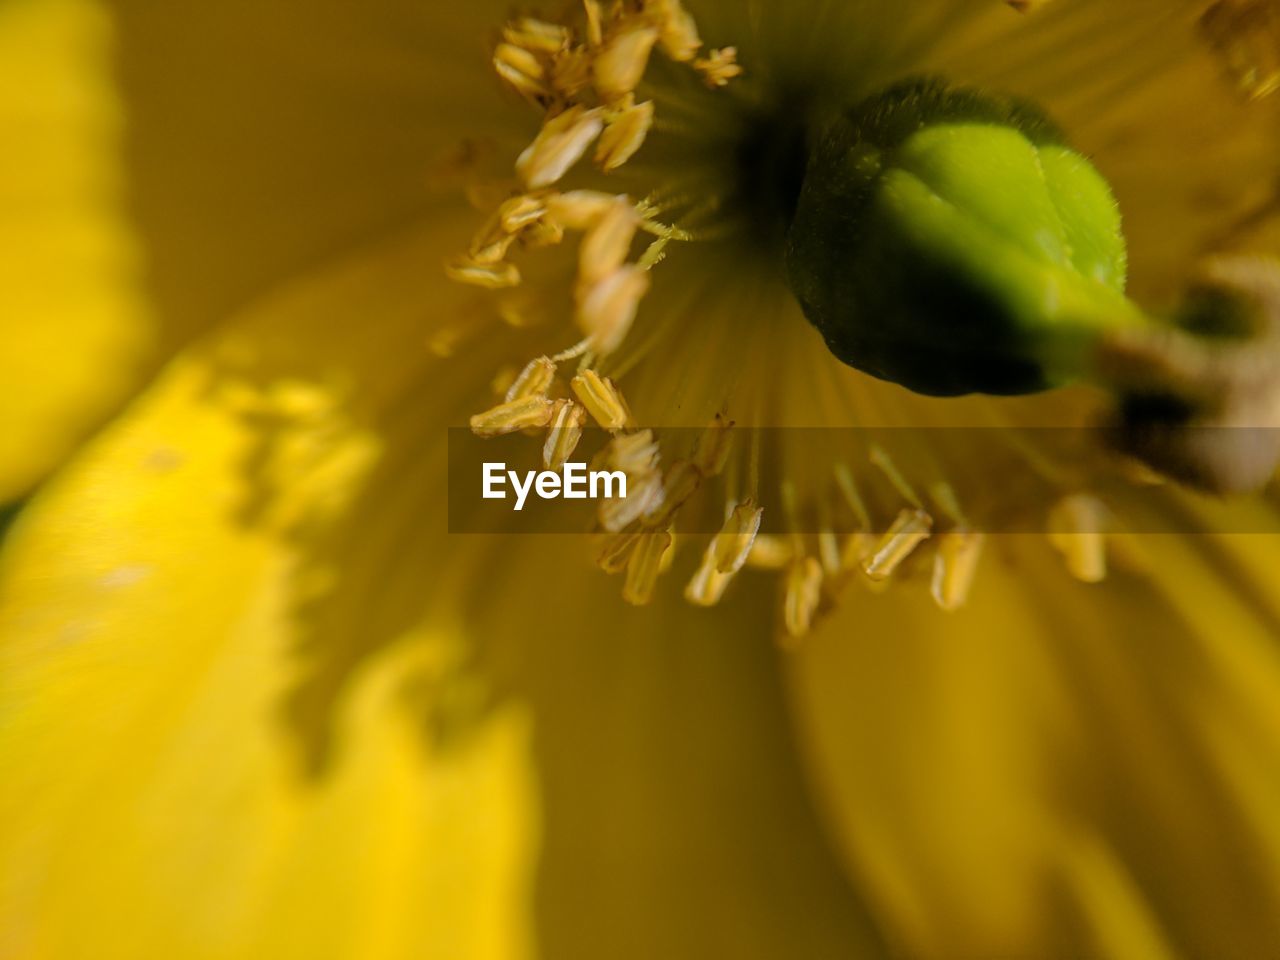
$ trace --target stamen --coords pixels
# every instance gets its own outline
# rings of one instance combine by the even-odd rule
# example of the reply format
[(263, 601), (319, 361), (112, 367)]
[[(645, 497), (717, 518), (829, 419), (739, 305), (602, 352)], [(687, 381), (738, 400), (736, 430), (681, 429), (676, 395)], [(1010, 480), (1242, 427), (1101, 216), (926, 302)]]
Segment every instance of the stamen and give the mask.
[(516, 171), (528, 188), (533, 189), (550, 186), (561, 179), (584, 155), (604, 130), (603, 108), (588, 109), (579, 105), (571, 107), (545, 124), (531, 145), (521, 154), (516, 163)]
[(871, 463), (881, 470), (904, 500), (918, 509), (922, 509), (923, 505), (918, 495), (886, 451), (877, 444), (872, 446), (869, 452), (869, 458)]
[(603, 21), (601, 5), (598, 0), (584, 0), (584, 5), (587, 23), (587, 35), (589, 47), (597, 48), (603, 44)]
[(656, 108), (651, 100), (623, 109), (608, 125), (597, 144), (595, 162), (606, 172), (610, 172), (624, 165), (642, 146), (653, 124)]
[(664, 490), (661, 475), (655, 472), (651, 474), (638, 474), (633, 481), (628, 473), (628, 492), (625, 498), (602, 501), (599, 513), (599, 519), (604, 529), (609, 532), (619, 532), (637, 521), (655, 514), (663, 505)]
[(597, 558), (597, 565), (607, 573), (611, 575), (619, 573), (625, 569), (641, 535), (639, 531), (633, 530), (610, 535), (605, 538)]
[(1050, 542), (1063, 557), (1071, 575), (1084, 583), (1096, 584), (1105, 580), (1107, 572), (1106, 544), (1103, 531), (1108, 517), (1107, 507), (1094, 497), (1082, 493), (1065, 497), (1050, 511), (1048, 523)]
[(495, 49), (493, 64), (497, 73), (521, 94), (535, 104), (551, 97), (551, 91), (544, 81), (545, 69), (535, 54), (526, 49), (504, 42)]
[(705, 477), (716, 477), (722, 473), (732, 450), (733, 439), (731, 431), (735, 423), (717, 412), (712, 422), (700, 438), (694, 461), (700, 473)]
[(626, 568), (626, 579), (623, 591), (623, 599), (628, 603), (639, 606), (648, 604), (652, 599), (658, 577), (662, 571), (663, 561), (673, 542), (672, 534), (668, 531), (647, 533), (640, 536)]
[(529, 397), (539, 396), (545, 397), (553, 383), (557, 368), (550, 358), (543, 356), (530, 361), (514, 379), (504, 395), (507, 403)]
[(503, 36), (507, 43), (532, 51), (548, 54), (556, 54), (568, 46), (571, 39), (571, 31), (562, 25), (527, 17), (523, 17), (507, 25), (504, 30)]
[(661, 23), (661, 31), (659, 43), (665, 55), (675, 62), (688, 62), (693, 60), (702, 45), (696, 23), (691, 15), (684, 9), (679, 0), (657, 0), (652, 4), (654, 13)]
[(858, 489), (851, 470), (846, 464), (841, 463), (835, 467), (834, 472), (837, 485), (854, 516), (860, 530), (865, 531), (870, 530), (871, 522), (869, 512)]
[(708, 57), (697, 59), (693, 65), (702, 75), (707, 85), (713, 88), (720, 88), (725, 86), (732, 80), (742, 75), (744, 69), (736, 63), (737, 53), (736, 47), (726, 47), (721, 49), (708, 51)]
[(508, 200), (501, 205), (498, 215), (502, 227), (506, 232), (514, 234), (533, 224), (543, 217), (548, 209), (544, 200), (534, 196), (522, 195)]
[(980, 533), (962, 530), (943, 533), (938, 539), (938, 547), (933, 570), (931, 593), (938, 606), (945, 611), (955, 611), (964, 605), (970, 593), (986, 537)]
[(607, 431), (614, 432), (634, 425), (630, 411), (620, 391), (610, 379), (601, 377), (594, 371), (588, 370), (572, 378), (571, 389), (599, 426)]
[(754, 539), (746, 563), (749, 568), (763, 570), (782, 570), (790, 564), (795, 556), (790, 542), (786, 538), (765, 534), (758, 534)]
[(787, 574), (784, 603), (784, 621), (787, 634), (794, 640), (799, 640), (808, 634), (821, 601), (821, 587), (823, 579), (823, 571), (818, 561), (812, 557), (802, 557), (792, 563)]
[(903, 509), (880, 542), (875, 552), (864, 564), (864, 571), (871, 580), (880, 581), (888, 579), (917, 547), (931, 535), (933, 520), (923, 509)]
[(548, 216), (569, 229), (583, 231), (590, 229), (612, 209), (621, 203), (627, 203), (626, 195), (614, 195), (597, 191), (578, 190), (553, 195), (547, 198), (546, 204)]
[(650, 54), (659, 36), (659, 31), (651, 26), (640, 24), (626, 28), (609, 38), (597, 57), (594, 66), (595, 86), (600, 95), (607, 100), (615, 100), (634, 91), (647, 68)]
[(736, 505), (729, 515), (721, 531), (713, 540), (716, 571), (725, 574), (736, 574), (747, 561), (758, 533), (764, 511), (749, 498)]
[(664, 501), (664, 483), (658, 466), (660, 451), (649, 429), (632, 434), (615, 436), (600, 456), (607, 466), (625, 473), (627, 480), (627, 497), (602, 501), (598, 512), (601, 524), (607, 532), (619, 532), (638, 520), (651, 517), (662, 508)]
[(454, 281), (493, 290), (502, 289), (518, 286), (521, 280), (520, 272), (514, 264), (506, 263), (480, 264), (464, 257), (447, 262), (445, 269), (447, 276)]
[(539, 396), (531, 396), (503, 404), (470, 418), (470, 427), (475, 434), (482, 437), (495, 437), (533, 428), (541, 428), (547, 426), (553, 416), (555, 404), (547, 398)]
[(559, 471), (580, 442), (586, 417), (584, 410), (572, 401), (562, 400), (556, 402), (550, 428), (543, 449), (543, 464), (548, 470)]
[(579, 253), (578, 284), (584, 288), (594, 287), (617, 272), (625, 263), (639, 225), (639, 216), (629, 203), (618, 201), (610, 208), (589, 231), (583, 241)]
[(684, 598), (693, 605), (704, 607), (711, 607), (718, 604), (734, 575), (730, 573), (722, 573), (717, 569), (715, 540), (707, 546), (697, 570), (684, 591)]
[(647, 516), (650, 526), (666, 526), (674, 520), (676, 514), (696, 492), (702, 482), (702, 476), (693, 464), (686, 460), (678, 460), (669, 467), (663, 481), (663, 498), (661, 509)]
[(580, 304), (577, 313), (577, 323), (590, 340), (592, 350), (598, 354), (608, 354), (616, 350), (628, 333), (637, 313), (639, 302), (650, 287), (650, 276), (638, 267), (627, 266), (619, 269), (587, 291)]

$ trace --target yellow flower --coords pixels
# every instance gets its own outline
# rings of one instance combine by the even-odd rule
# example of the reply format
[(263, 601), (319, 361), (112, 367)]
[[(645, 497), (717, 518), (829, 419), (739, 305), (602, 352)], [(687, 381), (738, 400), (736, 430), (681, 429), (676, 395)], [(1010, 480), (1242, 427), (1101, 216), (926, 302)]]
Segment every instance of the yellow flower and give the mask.
[[(1014, 426), (1076, 426), (1110, 401), (1090, 387), (1025, 398), (925, 398), (840, 365), (791, 301), (776, 241), (774, 132), (790, 96), (846, 103), (920, 71), (1041, 102), (1112, 184), (1126, 220), (1133, 300), (1154, 312), (1177, 300), (1204, 255), (1276, 252), (1274, 61), (1269, 0), (1063, 0), (1021, 15), (994, 1), (587, 4), (580, 18), (506, 21), (503, 3), (156, 3), (12, 0), (0, 14), (0, 117), (13, 145), (0, 161), (4, 329), (0, 501), (20, 496), (53, 470), (9, 533), (0, 568), (0, 957), (431, 957), (1266, 956), (1280, 939), (1280, 666), (1275, 534), (1273, 493), (1219, 503), (1145, 475), (1108, 488), (1109, 536), (1099, 524), (1114, 459), (1052, 464), (1014, 440)], [(621, 586), (591, 567), (601, 544), (552, 533), (449, 534), (447, 427), (539, 432), (483, 442), (562, 459), (587, 416), (618, 434), (609, 451), (654, 499), (617, 521), (603, 556)], [(845, 462), (798, 446), (753, 456), (750, 427), (993, 426), (1018, 455), (1000, 461), (908, 431)], [(722, 538), (668, 533), (682, 483), (729, 515)], [(984, 502), (1005, 519), (1027, 498), (1050, 533), (981, 535), (964, 522)], [(673, 455), (682, 427), (701, 443)]]

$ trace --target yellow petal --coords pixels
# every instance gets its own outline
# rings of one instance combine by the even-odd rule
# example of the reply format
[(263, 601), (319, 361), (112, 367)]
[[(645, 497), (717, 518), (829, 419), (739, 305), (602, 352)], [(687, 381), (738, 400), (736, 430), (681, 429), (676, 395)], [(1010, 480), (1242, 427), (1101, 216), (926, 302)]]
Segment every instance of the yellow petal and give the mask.
[(1210, 534), (1208, 529), (1274, 529), (1270, 508), (1244, 504), (1230, 517), (1197, 523), (1200, 534), (1128, 536), (1106, 583), (1086, 586), (1070, 578), (1052, 549), (1035, 537), (993, 536), (968, 609), (948, 615), (932, 609), (922, 584), (870, 599), (820, 631), (793, 661), (792, 688), (810, 763), (853, 877), (871, 891), (906, 953), (947, 958), (958, 942), (979, 955), (1196, 956), (1265, 954), (1280, 934), (1268, 897), (1280, 882), (1280, 835), (1273, 816), (1280, 785), (1280, 658), (1275, 649), (1280, 613), (1267, 577), (1280, 553), (1276, 535)]
[[(490, 538), (445, 535), (445, 423), (461, 423), (485, 390), (486, 346), (443, 364), (426, 347), (434, 327), (474, 313), (472, 290), (440, 283), (423, 315), (420, 264), (436, 261), (466, 217), (440, 217), (438, 228), (388, 244), (350, 264), (284, 290), (182, 358), (29, 507), (6, 549), (0, 583), (0, 923), (6, 951), (24, 957), (445, 957), (603, 956), (633, 960), (664, 956), (878, 955), (877, 939), (828, 855), (802, 789), (789, 745), (772, 649), (726, 630), (688, 642), (704, 625), (686, 608), (629, 611), (582, 560), (584, 544), (563, 536)], [(760, 597), (742, 609), (742, 628), (768, 618)]]
[(124, 220), (121, 103), (112, 77), (113, 30), (97, 3), (84, 0), (15, 0), (0, 7), (0, 244), (0, 504), (24, 494), (118, 403), (140, 375), (140, 362), (148, 350), (151, 326), (140, 295), (139, 253)]

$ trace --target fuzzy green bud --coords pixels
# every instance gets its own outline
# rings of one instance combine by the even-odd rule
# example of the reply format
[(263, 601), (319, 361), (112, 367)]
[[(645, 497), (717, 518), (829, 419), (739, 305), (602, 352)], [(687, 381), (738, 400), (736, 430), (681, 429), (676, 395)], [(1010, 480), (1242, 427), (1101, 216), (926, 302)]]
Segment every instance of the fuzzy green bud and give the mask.
[(915, 80), (894, 87), (841, 114), (812, 146), (799, 199), (787, 238), (787, 267), (791, 286), (807, 316), (839, 359), (866, 372), (925, 394), (1020, 394), (1053, 387), (1085, 374), (1097, 336), (1109, 329), (1144, 326), (1147, 318), (1125, 298), (1126, 250), (1118, 207), (1109, 186), (1087, 159), (1067, 146), (1059, 130), (1033, 105), (948, 86), (936, 80)]

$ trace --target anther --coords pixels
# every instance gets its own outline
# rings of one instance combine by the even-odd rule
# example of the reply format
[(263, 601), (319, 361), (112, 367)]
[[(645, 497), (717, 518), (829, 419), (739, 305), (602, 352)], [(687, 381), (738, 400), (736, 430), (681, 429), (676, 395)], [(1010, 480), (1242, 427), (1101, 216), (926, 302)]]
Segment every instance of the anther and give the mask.
[(864, 564), (864, 571), (871, 580), (880, 581), (888, 579), (923, 541), (930, 537), (934, 520), (922, 509), (903, 509), (879, 543), (874, 553)]
[(695, 60), (694, 66), (702, 76), (707, 85), (713, 88), (720, 88), (725, 86), (732, 80), (742, 75), (743, 69), (737, 62), (737, 51), (735, 47), (726, 47), (722, 49), (709, 51), (708, 57)]
[(966, 602), (972, 586), (985, 540), (984, 534), (970, 531), (958, 530), (945, 533), (938, 538), (931, 585), (931, 593), (938, 606), (945, 611), (956, 611)]
[(517, 432), (525, 429), (546, 427), (554, 414), (555, 403), (542, 396), (531, 396), (503, 404), (470, 418), (470, 427), (475, 434), (482, 437), (494, 437)]
[(684, 594), (685, 599), (692, 604), (703, 607), (711, 607), (718, 604), (734, 575), (717, 570), (716, 557), (716, 545), (714, 539), (707, 547), (697, 570), (685, 589)]
[(519, 373), (506, 391), (505, 399), (508, 403), (529, 397), (546, 395), (554, 380), (557, 366), (549, 357), (542, 356), (530, 361)]
[(583, 240), (579, 253), (578, 283), (585, 288), (593, 287), (614, 274), (625, 263), (638, 228), (639, 217), (632, 205), (618, 201), (591, 228)]
[(634, 605), (645, 605), (651, 601), (665, 556), (672, 546), (673, 538), (669, 531), (641, 534), (626, 566), (626, 579), (623, 591), (623, 600)]
[(758, 534), (764, 510), (757, 506), (750, 498), (735, 506), (728, 516), (720, 532), (714, 539), (716, 570), (721, 573), (730, 574), (738, 572), (745, 564)]
[(502, 289), (518, 286), (521, 280), (520, 272), (514, 264), (502, 262), (489, 264), (479, 264), (467, 258), (458, 258), (448, 262), (445, 267), (446, 275), (454, 281), (487, 289)]
[(784, 603), (784, 622), (787, 634), (794, 640), (801, 639), (808, 634), (821, 601), (822, 567), (814, 557), (802, 557), (792, 562), (787, 574)]
[(1062, 556), (1071, 575), (1084, 583), (1096, 584), (1105, 580), (1107, 572), (1106, 544), (1104, 531), (1109, 514), (1105, 506), (1094, 497), (1082, 493), (1063, 498), (1050, 511), (1048, 522), (1050, 543)]
[(634, 321), (640, 301), (650, 287), (649, 275), (637, 267), (624, 266), (589, 289), (582, 298), (577, 311), (577, 324), (591, 341), (592, 350), (599, 355), (611, 354), (622, 344)]
[(781, 570), (787, 567), (796, 556), (789, 540), (785, 538), (766, 534), (756, 534), (745, 565), (753, 569), (766, 570)]
[(609, 38), (595, 60), (594, 69), (596, 89), (605, 100), (614, 100), (634, 91), (647, 68), (651, 51), (659, 36), (659, 30), (646, 25), (635, 25), (626, 28)]
[(580, 105), (571, 107), (547, 122), (533, 142), (517, 159), (516, 170), (524, 183), (531, 189), (550, 186), (562, 178), (583, 156), (603, 130), (603, 110), (599, 108), (588, 109)]
[(543, 460), (545, 468), (555, 471), (560, 470), (576, 448), (581, 439), (586, 412), (576, 404), (568, 400), (556, 401), (543, 451)]
[(594, 160), (604, 172), (610, 172), (622, 166), (638, 151), (645, 141), (654, 121), (655, 107), (651, 100), (624, 109), (608, 123), (598, 142)]

